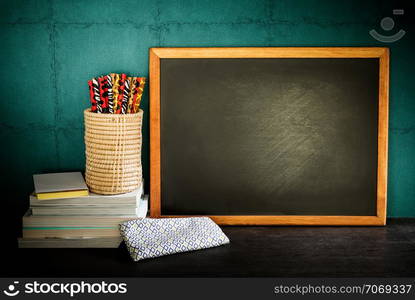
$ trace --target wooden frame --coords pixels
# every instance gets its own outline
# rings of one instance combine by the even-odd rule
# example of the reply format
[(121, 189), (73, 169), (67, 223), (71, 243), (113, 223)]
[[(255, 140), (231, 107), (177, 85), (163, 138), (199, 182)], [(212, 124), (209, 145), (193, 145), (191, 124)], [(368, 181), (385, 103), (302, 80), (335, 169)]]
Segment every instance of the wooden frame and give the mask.
[(161, 181), (160, 158), (160, 58), (167, 58), (379, 58), (379, 89), (378, 128), (378, 160), (377, 183), (377, 216), (371, 216), (255, 216), (233, 216), (219, 215), (209, 216), (217, 223), (223, 225), (386, 225), (387, 173), (388, 137), (388, 102), (389, 80), (389, 49), (377, 47), (262, 47), (245, 47), (241, 48), (150, 48), (150, 55), (150, 167), (150, 217), (184, 217), (182, 216), (169, 216), (161, 215)]

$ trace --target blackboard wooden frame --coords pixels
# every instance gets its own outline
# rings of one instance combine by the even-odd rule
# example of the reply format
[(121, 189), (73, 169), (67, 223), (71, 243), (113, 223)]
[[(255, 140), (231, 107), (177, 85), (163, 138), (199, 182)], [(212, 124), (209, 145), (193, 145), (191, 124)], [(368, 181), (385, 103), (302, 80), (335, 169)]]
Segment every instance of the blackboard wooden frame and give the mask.
[(388, 102), (389, 80), (389, 49), (380, 47), (257, 47), (237, 47), (233, 48), (151, 48), (149, 60), (150, 84), (150, 217), (182, 217), (176, 216), (161, 215), (161, 195), (160, 114), (160, 59), (179, 58), (279, 58), (379, 58), (379, 90), (378, 123), (378, 159), (377, 182), (377, 216), (301, 216), (297, 215), (277, 216), (262, 215), (236, 216), (218, 215), (210, 216), (216, 223), (224, 225), (386, 225), (387, 173), (388, 137)]

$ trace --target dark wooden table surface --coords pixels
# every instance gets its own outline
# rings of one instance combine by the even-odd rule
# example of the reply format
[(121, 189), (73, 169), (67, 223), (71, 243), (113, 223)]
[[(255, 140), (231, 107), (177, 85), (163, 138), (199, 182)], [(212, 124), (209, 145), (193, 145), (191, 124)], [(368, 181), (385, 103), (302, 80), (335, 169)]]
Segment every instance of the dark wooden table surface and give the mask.
[(389, 219), (387, 227), (222, 227), (231, 240), (231, 244), (215, 248), (174, 255), (137, 262), (131, 260), (123, 243), (118, 249), (17, 249), (17, 244), (14, 238), (3, 240), (3, 249), (6, 253), (2, 257), (3, 261), (1, 265), (2, 277), (182, 277), (415, 277), (415, 219)]

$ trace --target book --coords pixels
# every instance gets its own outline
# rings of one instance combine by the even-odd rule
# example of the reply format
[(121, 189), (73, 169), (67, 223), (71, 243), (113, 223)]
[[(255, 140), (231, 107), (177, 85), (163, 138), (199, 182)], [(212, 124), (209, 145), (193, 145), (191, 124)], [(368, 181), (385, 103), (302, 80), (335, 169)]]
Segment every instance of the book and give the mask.
[(32, 211), (33, 216), (88, 216), (97, 215), (108, 216), (112, 215), (137, 216), (137, 209), (136, 205), (125, 205), (121, 206), (84, 206), (86, 207), (64, 206), (51, 207), (33, 206)]
[(122, 237), (106, 237), (104, 238), (18, 238), (18, 247), (21, 248), (118, 248), (122, 240)]
[(91, 206), (96, 205), (103, 206), (126, 205), (135, 205), (137, 201), (144, 193), (143, 188), (143, 180), (140, 187), (130, 192), (122, 194), (110, 195), (102, 195), (93, 193), (89, 193), (89, 195), (81, 197), (74, 197), (62, 199), (53, 199), (51, 198), (46, 201), (40, 200), (34, 195), (30, 195), (29, 198), (31, 207), (40, 206), (44, 207), (49, 206), (57, 207), (60, 206)]
[(80, 172), (66, 172), (64, 173), (60, 173), (38, 174), (33, 175), (34, 185), (35, 189), (35, 193), (38, 200), (43, 200), (61, 198), (70, 198), (84, 196), (88, 196), (88, 189), (85, 182), (84, 178)]
[(75, 226), (82, 227), (89, 227), (93, 226), (104, 227), (112, 227), (117, 225), (123, 222), (131, 219), (142, 218), (146, 217), (148, 210), (148, 195), (145, 195), (140, 201), (138, 207), (136, 215), (132, 216), (131, 215), (125, 216), (124, 215), (112, 216), (99, 215), (95, 216), (39, 216), (33, 215), (31, 209), (27, 210), (25, 214), (22, 219), (23, 228), (40, 227), (50, 228), (51, 227), (63, 227), (67, 226), (71, 227)]
[(37, 199), (42, 200), (47, 200), (53, 198), (53, 199), (60, 198), (74, 197), (87, 196), (88, 194), (88, 190), (79, 190), (77, 191), (65, 191), (59, 192), (41, 193), (37, 193)]
[(121, 223), (131, 219), (135, 219), (139, 216), (65, 216), (35, 216), (30, 213), (30, 209), (23, 217), (23, 228), (39, 228), (72, 227), (116, 227)]
[(119, 224), (132, 219), (141, 218), (146, 217), (148, 210), (148, 195), (143, 196), (145, 197), (140, 198), (137, 210), (137, 214), (133, 216), (76, 216), (34, 216), (29, 209), (23, 217), (23, 238), (81, 238), (104, 237), (116, 237), (120, 236), (119, 229)]
[(116, 237), (120, 236), (118, 226), (113, 227), (70, 227), (34, 228), (23, 228), (23, 238), (81, 238), (104, 237)]

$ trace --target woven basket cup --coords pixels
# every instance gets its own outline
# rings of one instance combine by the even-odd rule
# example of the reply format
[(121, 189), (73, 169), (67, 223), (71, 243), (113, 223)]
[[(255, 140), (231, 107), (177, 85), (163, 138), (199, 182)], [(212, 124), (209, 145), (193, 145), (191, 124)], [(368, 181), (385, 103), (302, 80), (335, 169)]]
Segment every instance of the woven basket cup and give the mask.
[(84, 112), (85, 130), (86, 182), (90, 190), (95, 193), (102, 194), (115, 194), (126, 193), (138, 188), (142, 183), (141, 149), (142, 143), (141, 127), (142, 125), (143, 112), (141, 109), (138, 113), (130, 114), (108, 114), (94, 113), (87, 109)]

